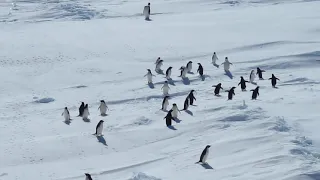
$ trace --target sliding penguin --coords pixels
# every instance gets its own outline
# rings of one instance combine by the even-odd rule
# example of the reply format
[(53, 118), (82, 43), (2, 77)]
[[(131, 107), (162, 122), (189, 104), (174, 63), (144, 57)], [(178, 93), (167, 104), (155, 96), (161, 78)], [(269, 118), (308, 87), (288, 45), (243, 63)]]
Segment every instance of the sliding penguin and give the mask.
[(224, 69), (225, 71), (229, 71), (230, 67), (230, 64), (233, 65), (230, 61), (229, 63), (228, 57), (225, 57), (225, 63), (224, 61), (221, 65), (223, 64), (224, 65)]
[(107, 112), (108, 107), (103, 99), (102, 101), (101, 99), (100, 104), (100, 105), (98, 109), (100, 109), (100, 115), (102, 116), (106, 115), (106, 110)]
[(273, 73), (271, 78), (268, 79), (271, 80), (272, 87), (275, 88), (276, 82), (277, 84), (276, 80), (280, 80), (279, 81), (281, 80), (279, 79), (278, 78), (274, 76), (274, 75)]
[(215, 96), (219, 95), (220, 89), (224, 89), (221, 87), (221, 83), (218, 84), (211, 87), (215, 87), (214, 94), (215, 92)]
[(162, 108), (160, 108), (164, 111), (166, 111), (169, 104), (169, 100), (168, 102), (169, 96), (165, 96), (162, 102)]
[(256, 76), (255, 75), (255, 70), (252, 70), (249, 77), (250, 83), (254, 83), (254, 80)]
[(179, 68), (180, 72), (181, 72), (179, 77), (186, 78), (186, 73), (187, 75), (188, 69), (186, 67), (182, 66), (181, 66), (180, 70)]
[(217, 54), (216, 56), (216, 52), (214, 52), (212, 58), (212, 64), (218, 68), (220, 67), (218, 66), (220, 65), (216, 64), (217, 59), (218, 60)]
[(83, 120), (88, 120), (88, 116), (90, 115), (88, 108), (88, 104), (86, 104), (84, 108), (83, 115), (82, 114)]
[(241, 79), (238, 85), (238, 87), (241, 83), (241, 89), (242, 91), (246, 91), (246, 82), (250, 82), (245, 80), (244, 79), (242, 75), (241, 78)]
[(168, 92), (170, 88), (167, 81), (165, 81), (164, 84), (161, 89), (163, 90), (163, 95), (168, 95), (169, 93)]
[(187, 110), (189, 106), (189, 97), (187, 97), (184, 102), (184, 106), (183, 110)]
[(178, 118), (178, 112), (181, 113), (179, 109), (178, 108), (176, 103), (174, 103), (171, 110), (172, 110), (172, 117), (174, 118)]
[(84, 102), (82, 102), (79, 108), (79, 115), (78, 116), (82, 117), (83, 112), (84, 110), (84, 106), (85, 106)]
[(172, 67), (170, 66), (166, 71), (166, 79), (170, 79), (171, 77)]
[(250, 90), (250, 91), (254, 91), (252, 93), (252, 100), (256, 100), (257, 96), (259, 96), (259, 87), (258, 85), (255, 89)]
[(164, 118), (165, 120), (166, 118), (166, 126), (171, 126), (172, 124), (172, 120), (174, 120), (173, 116), (172, 115), (173, 110), (170, 110)]
[(228, 91), (228, 100), (232, 100), (233, 96), (234, 94), (235, 96), (234, 89), (237, 87), (232, 87), (231, 89), (226, 91), (227, 93)]
[(147, 6), (144, 6), (143, 15), (144, 13), (145, 19), (146, 20), (151, 20), (149, 19), (150, 15), (150, 4), (149, 2)]
[(98, 136), (102, 136), (103, 126), (103, 122), (105, 121), (101, 120), (100, 120), (98, 124), (96, 126), (96, 131), (94, 135)]
[(202, 78), (203, 76), (203, 68), (201, 64), (199, 63), (198, 62), (199, 67), (198, 67), (197, 71)]
[(160, 59), (157, 63), (155, 69), (156, 72), (160, 72), (161, 71), (161, 67), (163, 64), (163, 60)]
[(261, 70), (258, 66), (257, 69), (257, 73), (260, 80), (261, 80), (265, 79), (262, 77), (262, 72), (265, 72), (265, 70)]
[(193, 92), (196, 90), (191, 90), (188, 96), (188, 97), (190, 100), (190, 105), (194, 105), (193, 104), (194, 99), (196, 102), (196, 97), (195, 99)]
[(187, 72), (191, 72), (192, 68), (192, 61), (189, 61), (186, 66), (187, 70)]
[(156, 76), (154, 75), (153, 75), (150, 69), (147, 69), (148, 72), (147, 73), (144, 77), (147, 76), (148, 84), (152, 83), (152, 76)]
[(65, 121), (67, 121), (71, 120), (70, 117), (69, 111), (67, 107), (65, 107), (64, 109), (64, 113), (63, 111), (62, 116), (64, 116)]
[(209, 153), (209, 148), (212, 146), (208, 145), (207, 145), (204, 150), (203, 150), (201, 154), (200, 159), (197, 163), (203, 163), (207, 164), (206, 160), (207, 160)]
[(85, 177), (86, 176), (85, 180), (92, 180), (92, 178), (90, 174), (89, 173), (85, 173)]

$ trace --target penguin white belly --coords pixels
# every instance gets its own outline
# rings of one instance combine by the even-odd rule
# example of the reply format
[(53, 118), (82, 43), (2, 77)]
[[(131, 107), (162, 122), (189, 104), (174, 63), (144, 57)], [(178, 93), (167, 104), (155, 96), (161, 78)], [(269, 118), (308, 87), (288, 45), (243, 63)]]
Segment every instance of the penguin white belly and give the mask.
[(145, 17), (145, 19), (149, 19), (150, 14), (149, 13), (149, 8), (150, 7), (146, 6), (145, 5), (143, 13)]
[(207, 149), (206, 153), (203, 158), (202, 160), (203, 164), (204, 162), (205, 164), (208, 157), (209, 153), (209, 149)]
[(166, 77), (168, 80), (171, 76), (171, 70), (169, 70)]
[(65, 111), (64, 113), (64, 117), (65, 121), (71, 120), (70, 119), (70, 114), (69, 116), (68, 112)]
[(100, 107), (100, 114), (102, 115), (106, 114), (107, 109), (106, 105), (102, 104)]
[(182, 76), (180, 77), (185, 78), (188, 71), (188, 70), (189, 69), (185, 68), (182, 73)]
[(153, 82), (152, 81), (152, 75), (151, 74), (147, 74), (147, 78), (149, 83)]
[(172, 113), (171, 113), (173, 118), (177, 118), (178, 116), (178, 111), (175, 109), (173, 109)]
[(88, 109), (84, 109), (83, 114), (82, 118), (83, 116), (83, 120), (84, 120), (88, 119), (89, 113)]
[(230, 64), (226, 62), (224, 64), (224, 69), (225, 71), (229, 71), (230, 67)]
[(255, 76), (254, 72), (253, 71), (250, 75), (250, 82), (254, 82)]
[(189, 64), (187, 67), (187, 72), (190, 72), (192, 69), (192, 64)]
[(166, 100), (163, 105), (163, 110), (167, 110), (167, 108), (169, 104), (168, 100), (167, 102)]
[(168, 94), (169, 88), (168, 86), (164, 86), (163, 89), (163, 93), (164, 95), (168, 95), (169, 93)]
[(156, 68), (154, 69), (159, 70), (160, 70), (160, 69), (162, 65), (162, 63), (157, 63)]
[(215, 64), (216, 64), (216, 61), (217, 59), (214, 55), (212, 58), (212, 63)]
[(102, 123), (97, 129), (97, 135), (102, 135), (103, 125)]

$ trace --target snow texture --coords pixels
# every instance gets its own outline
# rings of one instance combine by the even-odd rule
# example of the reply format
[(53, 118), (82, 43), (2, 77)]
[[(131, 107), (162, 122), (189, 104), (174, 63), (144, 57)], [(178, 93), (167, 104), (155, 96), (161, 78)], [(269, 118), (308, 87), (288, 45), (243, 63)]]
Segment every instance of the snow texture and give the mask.
[[(320, 2), (316, 0), (166, 0), (152, 0), (150, 21), (144, 20), (143, 7), (149, 2), (140, 0), (103, 1), (83, 0), (0, 0), (0, 73), (1, 77), (0, 96), (0, 180), (85, 180), (85, 173), (90, 173), (94, 180), (203, 180), (207, 179), (242, 180), (320, 180), (320, 135), (319, 131), (320, 83)], [(169, 110), (175, 102), (179, 109), (183, 109), (183, 103), (189, 92), (194, 88), (196, 100), (187, 111), (181, 111), (171, 127), (166, 127), (164, 118), (168, 112), (160, 110), (163, 97), (161, 88), (166, 80), (163, 73), (154, 71), (157, 57), (163, 59), (162, 71), (172, 66), (172, 76), (168, 81), (170, 88)], [(264, 80), (255, 79), (255, 84), (247, 83), (247, 91), (242, 91), (238, 84), (242, 75), (248, 81), (251, 70), (263, 69)], [(208, 164), (196, 164), (205, 145), (211, 145)], [(82, 101), (89, 106), (89, 121), (85, 123), (79, 115), (78, 109)], [(192, 72), (181, 78), (179, 69), (190, 61), (194, 62)], [(107, 116), (101, 116), (98, 109), (101, 100), (105, 100), (109, 109)], [(103, 136), (94, 136), (96, 125), (100, 120), (104, 120)], [(71, 114), (71, 121), (66, 123), (61, 115), (66, 106)], [(154, 75), (153, 83), (148, 85), (145, 76), (149, 68)], [(236, 86), (234, 99), (227, 101), (228, 89)], [(226, 56), (231, 63), (229, 72), (225, 72), (222, 64)], [(260, 86), (258, 100), (251, 100), (252, 90)], [(197, 63), (201, 63), (204, 69), (204, 79), (199, 78)], [(214, 96), (214, 86), (222, 82), (220, 96)], [(273, 73), (278, 79), (276, 88), (272, 88), (270, 78)], [(212, 64), (213, 51), (217, 53), (217, 67)]]

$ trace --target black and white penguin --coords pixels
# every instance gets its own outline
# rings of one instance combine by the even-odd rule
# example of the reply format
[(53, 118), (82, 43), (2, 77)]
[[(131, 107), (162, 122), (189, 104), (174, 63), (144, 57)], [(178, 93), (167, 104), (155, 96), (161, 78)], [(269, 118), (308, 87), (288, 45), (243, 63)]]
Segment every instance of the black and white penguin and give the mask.
[(221, 83), (218, 84), (211, 87), (215, 87), (214, 94), (215, 92), (215, 96), (219, 95), (220, 89), (224, 89), (221, 87)]
[(152, 76), (156, 76), (154, 75), (153, 75), (150, 69), (147, 69), (148, 72), (147, 73), (144, 77), (147, 76), (147, 78), (148, 84), (152, 83)]
[(188, 69), (186, 67), (182, 66), (181, 66), (179, 70), (180, 70), (180, 76), (178, 77), (186, 78), (186, 73), (187, 75)]
[(203, 76), (203, 68), (201, 64), (202, 63), (198, 63), (199, 67), (198, 67), (197, 71), (202, 78)]
[(173, 116), (172, 115), (173, 110), (170, 110), (164, 118), (165, 120), (166, 118), (166, 126), (171, 126), (172, 124), (172, 120), (174, 120)]
[(234, 87), (230, 88), (232, 89), (225, 91), (228, 92), (228, 100), (232, 100), (232, 99), (235, 94), (234, 89), (237, 87)]
[(67, 121), (72, 120), (70, 118), (70, 114), (68, 109), (66, 106), (64, 109), (64, 113), (63, 111), (62, 116), (64, 116), (65, 121)]
[(254, 80), (256, 76), (255, 75), (255, 70), (252, 70), (249, 77), (250, 83), (254, 83)]
[(187, 110), (189, 106), (189, 97), (187, 97), (184, 102), (184, 106), (183, 110)]
[(242, 75), (241, 78), (241, 79), (238, 85), (238, 87), (241, 83), (241, 89), (242, 91), (246, 91), (246, 82), (250, 82), (245, 80), (244, 79)]
[(78, 116), (82, 117), (83, 112), (84, 110), (84, 106), (85, 106), (84, 102), (82, 102), (79, 108), (79, 115)]
[(265, 70), (261, 70), (258, 66), (257, 69), (257, 73), (260, 80), (264, 80), (264, 78), (262, 76), (262, 72), (265, 72)]
[(100, 120), (98, 124), (96, 126), (96, 130), (94, 135), (98, 136), (102, 136), (103, 126), (103, 122), (105, 121), (101, 120)]
[(207, 160), (209, 153), (209, 148), (212, 146), (208, 145), (207, 145), (204, 150), (203, 150), (201, 154), (200, 159), (197, 163), (203, 163), (207, 164), (206, 160)]
[(166, 71), (166, 79), (170, 79), (171, 77), (172, 67), (170, 66)]
[(250, 91), (254, 91), (252, 93), (252, 100), (256, 100), (257, 96), (259, 96), (259, 87), (258, 85), (255, 89), (250, 90)]
[(281, 80), (279, 79), (278, 78), (274, 76), (274, 75), (273, 73), (271, 78), (268, 79), (271, 80), (272, 87), (275, 88), (276, 82), (277, 84), (276, 80), (280, 80), (279, 81)]
[(190, 71), (191, 73), (192, 67), (192, 61), (189, 61), (186, 66), (188, 74)]
[(161, 89), (163, 90), (163, 95), (167, 95), (170, 93), (168, 92), (170, 88), (168, 84), (168, 81), (165, 81), (164, 84)]
[(157, 63), (161, 60), (159, 56), (154, 64), (159, 64)]
[(224, 69), (225, 71), (229, 71), (230, 67), (230, 64), (233, 65), (230, 61), (229, 63), (228, 57), (225, 57), (225, 63), (224, 61), (221, 65), (223, 64), (224, 65)]
[(177, 104), (175, 103), (174, 103), (171, 110), (172, 110), (171, 114), (172, 112), (172, 117), (174, 118), (178, 118), (178, 112), (181, 113), (179, 109), (178, 108)]
[(150, 9), (150, 4), (149, 2), (147, 6), (144, 6), (143, 15), (144, 13), (145, 19), (145, 20), (149, 20), (150, 18), (150, 13), (151, 9), (150, 11), (151, 7)]
[(88, 116), (90, 115), (88, 107), (88, 105), (87, 103), (84, 107), (83, 115), (82, 116), (83, 120), (88, 120)]
[(218, 60), (217, 54), (216, 56), (216, 52), (214, 52), (212, 58), (212, 64), (218, 68), (220, 67), (218, 66), (220, 65), (216, 64), (217, 59)]
[(106, 114), (106, 110), (107, 112), (108, 107), (103, 99), (102, 101), (101, 99), (100, 104), (100, 105), (98, 109), (100, 109), (100, 114), (101, 116), (105, 116)]
[(161, 67), (163, 64), (163, 60), (160, 59), (156, 65), (155, 70), (157, 72), (163, 71), (161, 69)]
[(193, 92), (196, 90), (191, 90), (188, 96), (188, 97), (190, 101), (190, 105), (193, 105), (194, 99), (196, 102), (196, 97), (195, 99)]
[(89, 173), (85, 173), (85, 177), (86, 176), (85, 180), (92, 180), (92, 178), (90, 174)]
[(162, 104), (162, 108), (160, 108), (164, 111), (166, 111), (169, 104), (169, 100), (168, 102), (169, 96), (165, 96), (163, 99)]

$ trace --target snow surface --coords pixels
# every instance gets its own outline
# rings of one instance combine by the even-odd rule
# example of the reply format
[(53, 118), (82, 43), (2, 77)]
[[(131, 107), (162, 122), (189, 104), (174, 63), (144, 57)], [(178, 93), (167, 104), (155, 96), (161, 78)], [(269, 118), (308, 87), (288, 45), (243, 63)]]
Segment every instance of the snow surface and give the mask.
[[(151, 2), (151, 21), (145, 21), (141, 11), (148, 1), (134, 0), (71, 1), (55, 0), (19, 0), (14, 7), (11, 1), (0, 1), (0, 72), (1, 76), (0, 97), (1, 101), (0, 138), (0, 180), (52, 180), (85, 179), (84, 173), (91, 173), (94, 180), (204, 180), (208, 179), (227, 180), (320, 180), (319, 94), (320, 90), (320, 20), (319, 1), (250, 0), (219, 0), (215, 1), (201, 0), (155, 0)], [(176, 102), (180, 110), (189, 91), (195, 89), (196, 106), (190, 106), (190, 112), (181, 111), (179, 123), (173, 122), (174, 130), (167, 128), (163, 119), (167, 113), (160, 110), (163, 97), (161, 87), (165, 80), (164, 75), (153, 72), (158, 55), (164, 60), (163, 70), (173, 67), (169, 106)], [(256, 101), (251, 100), (251, 90), (257, 85), (247, 83), (247, 92), (242, 92), (237, 85), (242, 75), (248, 81), (250, 72), (258, 66), (266, 71), (263, 75), (266, 80), (255, 80), (260, 87), (260, 95)], [(221, 64), (227, 55), (231, 63), (231, 78), (226, 75), (221, 65), (218, 69), (210, 63), (214, 50), (219, 58), (216, 64)], [(221, 83), (224, 91), (236, 85), (234, 100), (227, 101), (227, 92), (221, 92), (221, 97), (214, 96), (212, 86)], [(187, 74), (189, 80), (181, 81), (178, 68), (193, 60), (193, 74)], [(84, 122), (77, 114), (81, 101), (89, 104), (90, 122)], [(196, 164), (206, 144), (212, 145), (207, 165)], [(93, 137), (96, 125), (102, 118), (104, 122), (104, 137)], [(107, 116), (101, 117), (98, 109), (101, 99), (105, 100), (110, 110)], [(146, 73), (148, 68), (155, 74), (153, 87), (147, 85)], [(205, 80), (201, 80), (196, 72), (198, 61), (204, 66)], [(71, 123), (65, 123), (62, 114), (64, 107), (68, 107), (71, 114)], [(271, 73), (279, 78), (278, 89), (272, 88), (270, 81)]]

